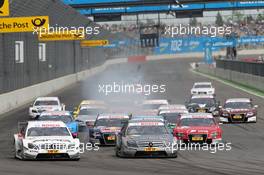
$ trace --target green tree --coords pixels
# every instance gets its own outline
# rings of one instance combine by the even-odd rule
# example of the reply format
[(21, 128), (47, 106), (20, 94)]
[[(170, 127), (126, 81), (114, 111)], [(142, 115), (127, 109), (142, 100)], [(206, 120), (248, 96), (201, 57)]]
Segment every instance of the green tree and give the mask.
[(216, 18), (215, 24), (218, 26), (223, 26), (224, 22), (222, 17), (220, 13), (221, 12), (218, 12)]

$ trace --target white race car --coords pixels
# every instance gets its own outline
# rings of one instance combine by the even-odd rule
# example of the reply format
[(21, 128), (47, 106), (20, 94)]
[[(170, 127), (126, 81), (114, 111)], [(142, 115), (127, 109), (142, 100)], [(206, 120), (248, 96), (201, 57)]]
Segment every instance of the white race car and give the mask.
[(70, 131), (65, 124), (61, 121), (30, 121), (23, 123), (19, 123), (19, 133), (14, 135), (14, 143), (15, 157), (23, 160), (46, 159), (65, 159), (80, 160), (80, 143), (79, 139), (73, 137)]
[(33, 104), (29, 109), (29, 116), (34, 119), (40, 116), (41, 113), (45, 111), (61, 111), (65, 110), (65, 105), (61, 103), (58, 97), (38, 97)]
[(202, 94), (213, 95), (215, 94), (215, 88), (213, 87), (211, 82), (196, 82), (195, 84), (194, 82), (193, 88), (191, 90), (191, 94), (194, 95)]

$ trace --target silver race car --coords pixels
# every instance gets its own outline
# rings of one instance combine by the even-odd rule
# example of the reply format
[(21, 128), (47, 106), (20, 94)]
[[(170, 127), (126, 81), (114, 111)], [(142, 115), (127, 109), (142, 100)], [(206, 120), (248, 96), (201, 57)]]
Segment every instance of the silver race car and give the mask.
[(177, 152), (175, 148), (177, 145), (177, 141), (169, 131), (163, 121), (157, 120), (131, 120), (123, 127), (121, 131), (118, 135), (116, 141), (116, 156), (119, 157), (166, 157), (177, 158)]

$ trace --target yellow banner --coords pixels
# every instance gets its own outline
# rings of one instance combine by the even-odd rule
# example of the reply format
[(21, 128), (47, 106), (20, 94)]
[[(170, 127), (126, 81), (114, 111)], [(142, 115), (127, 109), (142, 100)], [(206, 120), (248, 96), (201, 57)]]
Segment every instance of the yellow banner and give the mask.
[(109, 41), (107, 40), (84, 40), (86, 41), (81, 41), (81, 47), (89, 47), (104, 46), (109, 45)]
[(69, 40), (81, 40), (85, 39), (85, 35), (84, 32), (78, 32), (74, 30), (66, 32), (63, 31), (59, 32), (60, 31), (56, 32), (52, 32), (44, 33), (39, 32), (38, 37), (39, 41), (52, 41)]
[(9, 0), (0, 0), (0, 16), (9, 16)]
[(47, 16), (34, 16), (30, 17), (24, 17), (6, 18), (0, 18), (0, 33), (4, 33), (19, 32), (34, 32), (38, 31), (41, 27), (48, 28), (49, 26), (49, 17)]

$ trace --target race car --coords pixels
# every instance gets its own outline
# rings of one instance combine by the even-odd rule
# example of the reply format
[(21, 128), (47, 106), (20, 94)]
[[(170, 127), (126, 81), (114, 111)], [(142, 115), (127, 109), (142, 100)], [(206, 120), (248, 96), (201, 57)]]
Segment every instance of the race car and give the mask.
[(40, 116), (41, 113), (45, 111), (61, 111), (65, 110), (65, 105), (61, 103), (58, 97), (38, 97), (33, 104), (29, 109), (29, 116), (34, 119), (35, 119)]
[(81, 128), (84, 127), (92, 128), (94, 125), (94, 123), (98, 115), (106, 112), (107, 110), (105, 106), (103, 105), (81, 105), (77, 117), (76, 115), (76, 120), (79, 124), (80, 129)]
[(100, 145), (115, 145), (116, 141), (116, 135), (121, 129), (125, 123), (129, 120), (129, 116), (125, 114), (102, 114), (97, 117), (94, 127), (91, 129), (90, 130), (90, 142), (94, 144), (96, 143)]
[(211, 82), (198, 82), (194, 83), (194, 84), (191, 90), (191, 94), (194, 95), (202, 94), (213, 95), (215, 94), (215, 88), (213, 87)]
[(146, 100), (143, 102), (141, 107), (144, 109), (154, 109), (158, 110), (161, 105), (169, 105), (169, 104), (168, 100), (157, 99), (155, 100)]
[(177, 145), (177, 141), (169, 131), (164, 122), (155, 119), (153, 120), (139, 120), (135, 121), (131, 120), (122, 128), (121, 132), (117, 135), (116, 144), (116, 156), (119, 157), (166, 157), (177, 158), (177, 151), (175, 147)]
[(98, 114), (102, 111), (104, 112), (106, 108), (106, 104), (102, 101), (98, 100), (83, 100), (79, 105), (79, 106), (74, 108), (73, 115), (74, 113), (74, 118), (76, 118), (81, 112), (81, 115), (92, 115), (97, 117)]
[(207, 113), (190, 113), (188, 114), (183, 114), (180, 118), (173, 132), (174, 136), (182, 143), (189, 144), (187, 143), (212, 144), (217, 144), (222, 142), (222, 130), (219, 125), (218, 123), (212, 115), (213, 114)]
[(46, 159), (65, 159), (80, 160), (80, 143), (78, 138), (73, 138), (70, 131), (66, 125), (66, 124), (61, 121), (27, 121), (29, 122), (19, 123), (19, 133), (14, 134), (14, 147), (15, 157), (23, 160)]
[(158, 115), (159, 110), (157, 109), (145, 109), (141, 110), (143, 109), (139, 109), (131, 114), (134, 116), (144, 115), (147, 116), (153, 116)]
[(173, 130), (176, 126), (178, 120), (182, 114), (188, 114), (188, 110), (185, 108), (186, 109), (181, 108), (177, 109), (177, 108), (175, 109), (171, 108), (173, 109), (161, 110), (159, 113), (159, 115), (163, 117), (166, 122), (168, 128), (172, 131), (173, 131)]
[(257, 111), (258, 105), (253, 105), (252, 100), (248, 98), (234, 98), (230, 99), (227, 99), (223, 107), (221, 105), (220, 108), (220, 122), (226, 123), (245, 122), (249, 122), (256, 123), (257, 121)]
[(72, 115), (70, 111), (52, 111), (48, 112), (44, 112), (39, 115), (38, 120), (43, 121), (63, 121), (67, 126), (70, 130), (72, 134), (72, 136), (76, 138), (78, 135), (78, 123), (74, 120)]
[(194, 113), (194, 112), (207, 113), (212, 113), (216, 118), (219, 114), (219, 108), (220, 102), (216, 100), (214, 95), (207, 95), (201, 94), (203, 95), (193, 95), (187, 103), (186, 101), (186, 106), (189, 112)]

